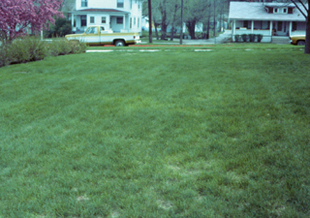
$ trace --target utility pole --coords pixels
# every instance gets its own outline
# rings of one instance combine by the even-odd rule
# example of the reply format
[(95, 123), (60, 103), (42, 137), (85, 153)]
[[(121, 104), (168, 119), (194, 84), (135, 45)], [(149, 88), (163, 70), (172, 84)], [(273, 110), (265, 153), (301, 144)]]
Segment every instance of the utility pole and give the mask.
[(149, 23), (149, 43), (152, 43), (152, 13), (151, 4), (151, 0), (148, 0), (148, 9)]
[(180, 39), (180, 43), (182, 46), (183, 32), (183, 0), (181, 0), (181, 28)]

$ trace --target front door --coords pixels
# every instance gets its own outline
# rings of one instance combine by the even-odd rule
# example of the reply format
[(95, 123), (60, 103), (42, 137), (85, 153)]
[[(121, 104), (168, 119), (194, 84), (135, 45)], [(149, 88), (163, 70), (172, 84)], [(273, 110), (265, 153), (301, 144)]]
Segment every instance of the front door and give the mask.
[(277, 36), (287, 36), (288, 34), (288, 22), (284, 21), (278, 21), (273, 23), (273, 27)]

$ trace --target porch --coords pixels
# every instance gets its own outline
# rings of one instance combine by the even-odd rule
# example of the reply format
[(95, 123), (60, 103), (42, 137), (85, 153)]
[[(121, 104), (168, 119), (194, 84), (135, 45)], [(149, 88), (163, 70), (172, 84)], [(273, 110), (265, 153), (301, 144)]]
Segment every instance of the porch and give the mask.
[(106, 13), (99, 13), (97, 12), (102, 12), (97, 9), (96, 11), (89, 11), (93, 9), (89, 9), (86, 11), (87, 10), (81, 11), (75, 11), (75, 12), (71, 14), (71, 17), (72, 31), (76, 33), (80, 33), (84, 32), (87, 28), (88, 26), (95, 25), (99, 25), (104, 26), (105, 29), (108, 30), (115, 32), (128, 32), (131, 27), (131, 20), (130, 16), (128, 12), (119, 12), (109, 13), (108, 14), (106, 10), (103, 11)]
[(259, 34), (263, 35), (262, 43), (263, 42), (274, 42), (274, 40), (279, 39), (282, 37), (282, 39), (287, 39), (292, 35), (301, 34), (299, 33), (305, 32), (305, 26), (303, 22), (281, 21), (257, 21), (233, 20), (232, 25), (232, 30), (231, 32), (232, 40), (235, 41), (235, 35), (250, 34)]

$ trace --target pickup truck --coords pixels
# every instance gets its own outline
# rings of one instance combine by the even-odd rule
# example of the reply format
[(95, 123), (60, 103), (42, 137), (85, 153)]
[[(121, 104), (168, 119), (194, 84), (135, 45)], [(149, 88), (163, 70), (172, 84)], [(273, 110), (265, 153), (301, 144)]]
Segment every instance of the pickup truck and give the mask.
[(292, 35), (294, 36), (290, 36), (290, 43), (294, 45), (305, 45), (305, 35)]
[(89, 26), (83, 34), (76, 34), (66, 35), (65, 37), (67, 40), (84, 42), (88, 45), (107, 45), (124, 46), (126, 45), (140, 43), (140, 38), (139, 33), (115, 33), (114, 34), (112, 30), (105, 30), (104, 26), (103, 26), (97, 25), (99, 26)]

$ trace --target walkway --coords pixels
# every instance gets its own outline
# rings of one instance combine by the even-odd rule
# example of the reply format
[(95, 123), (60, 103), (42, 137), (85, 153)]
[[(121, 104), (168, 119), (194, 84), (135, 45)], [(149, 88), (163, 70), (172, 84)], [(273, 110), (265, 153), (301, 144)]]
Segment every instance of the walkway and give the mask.
[[(182, 44), (187, 45), (200, 45), (217, 44), (221, 44), (223, 43), (231, 37), (231, 32), (227, 31), (215, 38), (205, 39), (197, 39), (193, 40), (189, 39), (184, 39), (182, 40)], [(169, 40), (165, 41), (162, 40), (158, 41), (157, 41), (155, 37), (153, 40), (153, 44), (157, 44), (178, 45), (180, 44), (180, 40), (179, 39), (175, 39), (172, 41)], [(140, 44), (146, 44), (147, 42), (142, 43)]]

